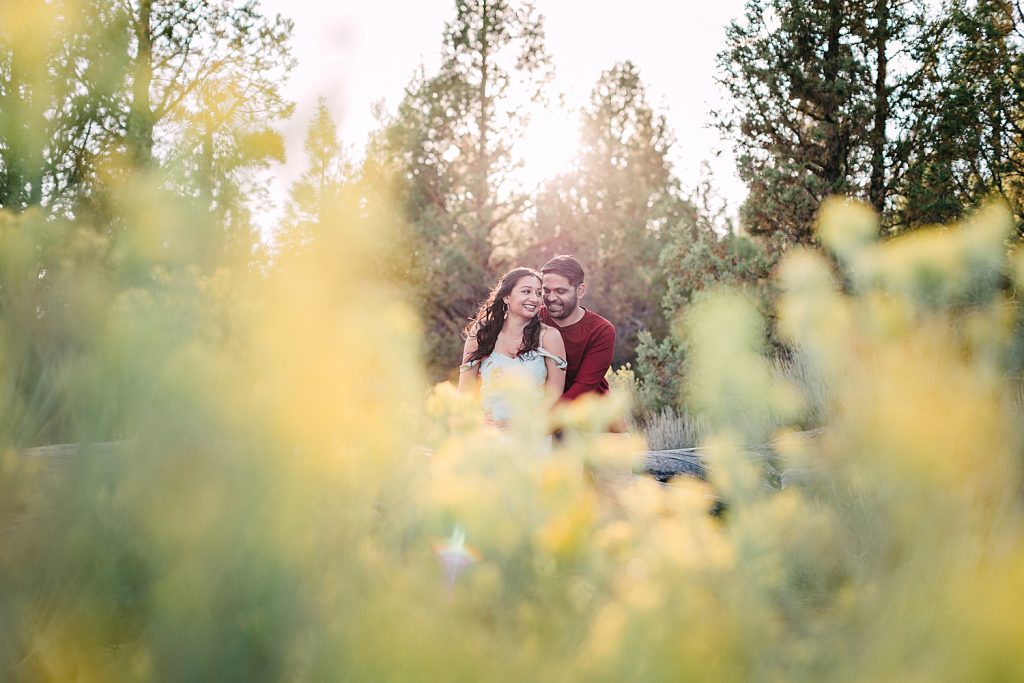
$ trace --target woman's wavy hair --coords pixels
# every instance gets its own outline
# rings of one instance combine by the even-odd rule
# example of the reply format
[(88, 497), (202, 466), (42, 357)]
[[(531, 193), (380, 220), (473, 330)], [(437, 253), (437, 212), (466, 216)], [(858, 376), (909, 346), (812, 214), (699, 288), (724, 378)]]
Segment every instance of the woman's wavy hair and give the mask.
[[(493, 351), (504, 320), (507, 306), (502, 299), (510, 294), (518, 281), (525, 276), (535, 277), (539, 281), (543, 280), (541, 273), (533, 269), (525, 267), (517, 267), (505, 273), (491, 290), (486, 300), (482, 302), (475, 316), (464, 329), (464, 338), (475, 337), (477, 341), (477, 347), (464, 362), (480, 360), (490, 355)], [(538, 312), (524, 328), (522, 341), (517, 356), (540, 347), (541, 320)]]

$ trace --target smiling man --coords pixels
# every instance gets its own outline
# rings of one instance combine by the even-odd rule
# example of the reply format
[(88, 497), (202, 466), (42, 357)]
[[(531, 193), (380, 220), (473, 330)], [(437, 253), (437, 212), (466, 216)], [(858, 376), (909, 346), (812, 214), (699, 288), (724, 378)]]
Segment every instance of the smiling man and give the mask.
[(583, 267), (573, 256), (561, 255), (554, 257), (542, 267), (544, 308), (541, 313), (542, 321), (546, 324), (557, 326), (564, 341), (568, 365), (563, 396), (563, 400), (572, 400), (588, 392), (604, 394), (610, 389), (605, 376), (612, 362), (615, 340), (615, 328), (610, 322), (601, 316), (579, 305), (586, 292)]

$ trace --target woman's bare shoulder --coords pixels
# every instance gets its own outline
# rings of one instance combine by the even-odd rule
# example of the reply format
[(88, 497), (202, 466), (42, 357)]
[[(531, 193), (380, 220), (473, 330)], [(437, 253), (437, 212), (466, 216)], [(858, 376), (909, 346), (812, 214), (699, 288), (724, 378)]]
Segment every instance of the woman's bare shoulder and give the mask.
[(541, 344), (550, 351), (556, 352), (560, 355), (564, 355), (564, 342), (559, 330), (555, 327), (542, 324), (541, 335)]

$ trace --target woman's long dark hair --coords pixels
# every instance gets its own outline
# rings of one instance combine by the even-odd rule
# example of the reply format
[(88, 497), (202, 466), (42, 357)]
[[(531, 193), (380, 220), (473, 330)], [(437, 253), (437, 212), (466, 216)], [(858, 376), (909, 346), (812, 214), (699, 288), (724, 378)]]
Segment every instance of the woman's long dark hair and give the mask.
[[(542, 281), (542, 276), (538, 271), (525, 267), (518, 267), (507, 272), (499, 280), (486, 299), (480, 306), (475, 316), (464, 329), (464, 338), (475, 337), (477, 341), (477, 347), (464, 362), (480, 360), (490, 355), (493, 351), (505, 318), (506, 306), (503, 299), (510, 294), (518, 281), (525, 276), (535, 277), (538, 281)], [(523, 332), (523, 338), (517, 356), (540, 347), (541, 322), (539, 312), (526, 325)]]

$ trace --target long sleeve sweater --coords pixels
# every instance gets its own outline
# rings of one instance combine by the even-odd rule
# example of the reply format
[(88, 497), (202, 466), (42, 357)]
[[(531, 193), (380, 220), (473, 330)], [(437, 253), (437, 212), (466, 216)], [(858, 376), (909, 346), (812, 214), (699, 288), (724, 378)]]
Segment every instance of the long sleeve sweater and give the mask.
[(542, 322), (558, 329), (565, 343), (567, 366), (565, 387), (562, 400), (570, 401), (587, 392), (606, 394), (610, 389), (605, 377), (613, 358), (615, 339), (615, 328), (609, 321), (597, 314), (585, 309), (583, 319), (571, 325), (560, 327), (553, 322), (545, 308), (541, 309)]

